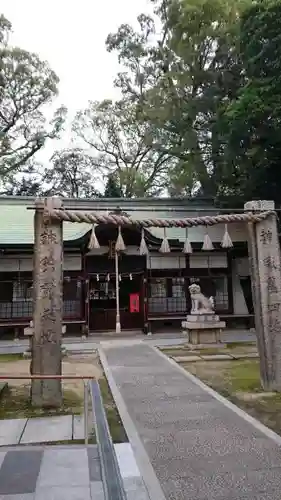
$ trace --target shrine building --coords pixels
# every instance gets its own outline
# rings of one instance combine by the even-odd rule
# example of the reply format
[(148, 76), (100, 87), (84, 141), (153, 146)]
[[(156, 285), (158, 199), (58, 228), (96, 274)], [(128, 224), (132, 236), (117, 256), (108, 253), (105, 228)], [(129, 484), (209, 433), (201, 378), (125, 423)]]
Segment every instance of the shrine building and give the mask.
[[(93, 229), (89, 224), (63, 222), (64, 255), (63, 266), (63, 321), (69, 334), (99, 335), (103, 332), (115, 332), (116, 310), (116, 288), (119, 294), (120, 320), (122, 332), (128, 331), (147, 333), (166, 330), (172, 332), (179, 330), (191, 307), (188, 286), (194, 282), (199, 284), (203, 293), (214, 298), (215, 310), (229, 327), (252, 327), (254, 319), (247, 245), (247, 225), (243, 223), (231, 223), (227, 228), (223, 225), (212, 226), (207, 229), (201, 226), (188, 229), (173, 227), (166, 230), (152, 227), (142, 231), (136, 227), (122, 227), (121, 234), (125, 250), (118, 252), (118, 288), (116, 277), (115, 243), (118, 236), (118, 227), (100, 224)], [(33, 254), (34, 232), (33, 224), (35, 199), (31, 197), (0, 197), (1, 220), (0, 225), (0, 338), (21, 334), (32, 318), (33, 310)], [(220, 214), (219, 209), (215, 209), (211, 200), (182, 198), (114, 199), (99, 198), (90, 200), (72, 199), (63, 200), (64, 207), (69, 209), (93, 211), (103, 213), (124, 213), (135, 219), (181, 218)], [(231, 244), (222, 245), (226, 230)], [(145, 247), (146, 251), (140, 251), (140, 246)]]

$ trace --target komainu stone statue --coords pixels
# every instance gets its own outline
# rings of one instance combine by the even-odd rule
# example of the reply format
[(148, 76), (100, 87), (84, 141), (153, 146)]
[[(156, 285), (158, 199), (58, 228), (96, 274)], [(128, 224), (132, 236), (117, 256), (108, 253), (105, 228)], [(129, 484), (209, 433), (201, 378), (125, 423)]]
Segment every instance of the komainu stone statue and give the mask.
[(204, 314), (214, 314), (214, 301), (212, 297), (209, 298), (204, 295), (201, 291), (201, 290), (200, 286), (196, 284), (193, 284), (189, 286), (189, 290), (191, 298), (192, 306), (191, 310), (191, 314), (201, 315)]
[(222, 329), (226, 326), (225, 322), (220, 321), (220, 317), (214, 313), (214, 301), (212, 297), (208, 298), (201, 292), (201, 287), (197, 284), (193, 284), (189, 286), (189, 290), (191, 298), (192, 306), (191, 312), (182, 323), (182, 328), (188, 339), (189, 345), (193, 346), (192, 349), (197, 346), (208, 344), (215, 344), (220, 343), (220, 336)]

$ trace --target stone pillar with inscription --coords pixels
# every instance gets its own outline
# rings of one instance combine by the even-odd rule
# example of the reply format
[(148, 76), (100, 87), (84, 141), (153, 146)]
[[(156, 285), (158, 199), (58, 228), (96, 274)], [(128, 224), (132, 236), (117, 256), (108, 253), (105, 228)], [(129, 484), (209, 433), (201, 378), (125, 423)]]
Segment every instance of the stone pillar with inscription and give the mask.
[[(33, 316), (34, 332), (32, 350), (31, 373), (35, 375), (61, 375), (61, 366), (62, 356), (61, 352), (62, 330), (62, 309), (63, 305), (62, 298), (63, 248), (62, 222), (48, 219), (44, 210), (50, 210), (63, 207), (60, 198), (47, 198), (49, 199), (36, 201), (36, 207), (34, 219), (34, 275), (33, 279), (34, 287), (34, 311)], [(31, 399), (33, 405), (44, 407), (59, 407), (62, 403), (62, 387), (61, 380), (32, 380)]]
[[(256, 329), (258, 346), (260, 357), (261, 381), (265, 390), (272, 390), (281, 391), (281, 283), (280, 250), (277, 225), (277, 218), (275, 214), (271, 214), (265, 221), (249, 224), (249, 253), (252, 285), (253, 299), (255, 311), (255, 325)], [(248, 202), (244, 205), (245, 211), (252, 211), (257, 212), (261, 211), (274, 210), (274, 202), (270, 201), (253, 201)]]

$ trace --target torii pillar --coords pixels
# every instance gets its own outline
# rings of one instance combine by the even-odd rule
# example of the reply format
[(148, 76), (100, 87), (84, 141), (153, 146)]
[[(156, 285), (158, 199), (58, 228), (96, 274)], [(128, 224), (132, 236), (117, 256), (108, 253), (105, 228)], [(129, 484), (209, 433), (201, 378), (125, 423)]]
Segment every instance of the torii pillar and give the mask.
[[(274, 213), (262, 221), (255, 223), (249, 223), (249, 252), (252, 288), (255, 316), (255, 326), (260, 359), (261, 382), (265, 390), (281, 391), (281, 282), (280, 251), (277, 224), (277, 215)], [(257, 212), (274, 210), (275, 206), (273, 201), (253, 201), (245, 203), (244, 207), (245, 211), (250, 211)]]
[[(44, 201), (40, 200), (36, 201), (36, 206), (34, 220), (34, 275), (33, 279), (34, 293), (34, 311), (33, 316), (34, 332), (32, 350), (31, 375), (62, 375), (62, 356), (61, 352), (62, 330), (62, 314), (63, 302), (62, 298), (63, 268), (63, 244), (62, 221), (46, 219), (46, 211), (63, 208), (60, 198), (49, 198)], [(59, 407), (62, 403), (62, 387), (61, 380), (50, 379), (46, 380), (32, 380), (31, 401), (34, 406), (49, 407)]]

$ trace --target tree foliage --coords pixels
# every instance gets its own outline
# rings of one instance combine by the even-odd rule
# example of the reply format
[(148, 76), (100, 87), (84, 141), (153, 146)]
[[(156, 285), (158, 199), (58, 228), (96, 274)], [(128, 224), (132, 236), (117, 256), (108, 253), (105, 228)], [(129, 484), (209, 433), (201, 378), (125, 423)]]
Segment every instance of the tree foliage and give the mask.
[[(114, 83), (122, 95), (118, 101), (90, 102), (87, 108), (78, 112), (73, 123), (74, 136), (79, 147), (54, 153), (50, 168), (43, 171), (30, 161), (48, 137), (56, 137), (63, 125), (63, 114), (60, 109), (48, 127), (42, 113), (43, 106), (56, 94), (57, 78), (47, 65), (32, 54), (9, 46), (8, 37), (11, 26), (3, 16), (0, 23), (0, 176), (5, 177), (11, 191), (24, 192), (41, 188), (48, 182), (49, 192), (69, 196), (98, 196), (100, 183), (104, 183), (106, 197), (160, 196), (163, 192), (170, 195), (211, 196), (223, 203), (227, 200), (236, 205), (255, 197), (279, 200), (278, 187), (281, 181), (279, 162), (281, 152), (280, 131), (281, 101), (281, 5), (279, 0), (196, 0), (150, 0), (154, 8), (154, 15), (139, 14), (137, 30), (127, 24), (121, 25), (116, 33), (109, 34), (106, 41), (107, 50), (116, 53), (122, 69), (117, 75)], [(22, 165), (26, 174), (17, 185), (14, 181), (14, 173), (21, 171)]]
[(106, 179), (113, 174), (117, 181), (121, 191), (125, 197), (158, 195), (167, 186), (167, 169), (172, 160), (168, 151), (159, 151), (155, 146), (157, 135), (153, 133), (152, 126), (147, 122), (142, 122), (137, 119), (137, 110), (135, 104), (124, 99), (114, 103), (110, 100), (99, 102), (90, 102), (88, 108), (78, 113), (73, 125), (75, 132), (94, 157), (95, 169)]
[(114, 174), (109, 174), (105, 187), (104, 193), (104, 197), (107, 198), (121, 198), (123, 195), (122, 191), (119, 185), (118, 180)]
[(99, 196), (99, 192), (96, 185), (99, 184), (99, 179), (96, 174), (95, 163), (92, 157), (80, 149), (67, 149), (55, 152), (51, 159), (52, 166), (45, 169), (42, 178), (45, 195), (55, 195), (63, 197), (78, 198), (87, 198)]
[(280, 133), (281, 117), (281, 5), (279, 1), (262, 1), (255, 3), (248, 8), (241, 17), (239, 39), (239, 46), (245, 74), (245, 84), (240, 90), (237, 99), (230, 104), (227, 110), (226, 117), (228, 128), (228, 158), (226, 176), (226, 182), (237, 192), (239, 196), (248, 199), (256, 198), (265, 199), (274, 199), (277, 203), (281, 202), (280, 186), (281, 180), (280, 160), (281, 156), (281, 137)]
[(41, 166), (36, 164), (37, 163), (33, 163), (22, 168), (21, 173), (17, 175), (9, 175), (5, 180), (3, 184), (3, 190), (0, 195), (21, 196), (37, 196), (44, 195), (44, 188), (42, 170)]
[(44, 145), (47, 139), (56, 138), (62, 128), (66, 111), (64, 107), (59, 108), (55, 113), (52, 120), (48, 123), (44, 114), (44, 108), (57, 94), (58, 79), (47, 63), (40, 60), (38, 56), (16, 47), (9, 45), (9, 35), (11, 31), (11, 23), (2, 15), (0, 19), (0, 182), (11, 181), (11, 176), (21, 171)]
[(158, 35), (153, 18), (143, 15), (139, 16), (139, 32), (134, 31), (129, 25), (122, 25), (116, 34), (109, 35), (107, 42), (108, 51), (117, 51), (119, 60), (126, 69), (117, 76), (116, 84), (122, 91), (123, 95), (137, 105), (139, 122), (148, 124), (157, 138), (153, 143), (154, 149), (173, 158), (172, 166), (169, 170), (169, 194), (189, 194), (197, 191), (202, 194), (216, 196), (219, 190), (220, 178), (224, 162), (224, 141), (221, 135), (221, 117), (228, 102), (235, 98), (243, 80), (241, 61), (236, 49), (237, 22), (241, 6), (239, 0), (176, 0), (172, 1), (155, 1), (155, 12), (162, 26)]

